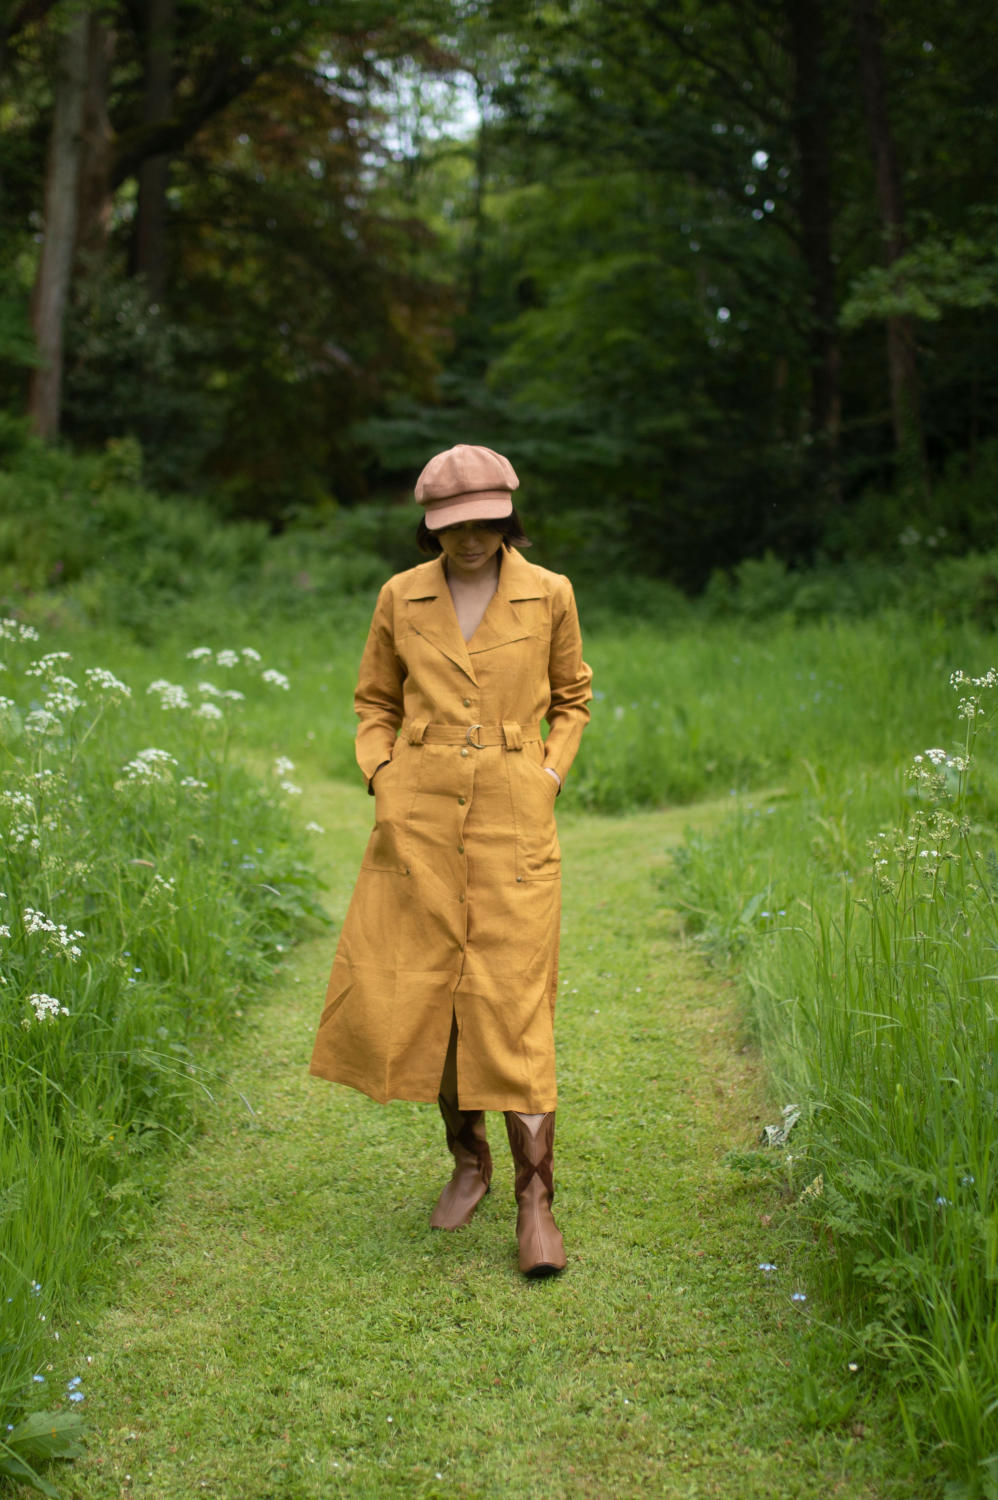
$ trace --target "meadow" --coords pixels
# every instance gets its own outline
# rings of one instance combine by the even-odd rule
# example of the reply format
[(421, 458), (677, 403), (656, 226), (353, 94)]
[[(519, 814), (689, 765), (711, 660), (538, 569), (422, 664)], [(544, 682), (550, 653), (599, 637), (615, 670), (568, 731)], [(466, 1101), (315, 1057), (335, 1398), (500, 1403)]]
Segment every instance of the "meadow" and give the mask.
[[(629, 618), (600, 582), (581, 577), (578, 590), (596, 691), (591, 726), (570, 785), (574, 808), (600, 816), (730, 798), (731, 816), (688, 839), (660, 879), (702, 953), (741, 989), (746, 1035), (761, 1049), (774, 1105), (795, 1107), (787, 1140), (735, 1154), (729, 1169), (768, 1186), (774, 1202), (794, 1205), (783, 1230), (817, 1251), (837, 1328), (895, 1397), (912, 1450), (950, 1473), (956, 1494), (996, 1494), (998, 1387), (994, 1003), (997, 776), (991, 739), (998, 644), (984, 612), (887, 607), (841, 613), (791, 608), (785, 586), (770, 608), (686, 604), (662, 592), (640, 596)], [(296, 814), (298, 790), (312, 775), (352, 780), (352, 680), (378, 576), (402, 560), (401, 530), (344, 546), (305, 533), (268, 547), (256, 531), (210, 536), (198, 553), (195, 521), (139, 502), (108, 459), (88, 470), (87, 495), (105, 530), (75, 537), (46, 529), (45, 497), (66, 479), (34, 472), (1, 502), (0, 553), (8, 604), (3, 618), (0, 991), (4, 1131), (0, 1144), (0, 1473), (52, 1489), (36, 1465), (76, 1443), (84, 1388), (48, 1390), (45, 1369), (51, 1319), (64, 1318), (154, 1211), (164, 1166), (198, 1131), (229, 1083), (224, 1058), (268, 976), (297, 938), (324, 920), (309, 845), (318, 829)], [(33, 587), (17, 589), (14, 511), (30, 479), (42, 510), (26, 564)], [(143, 526), (156, 520), (155, 569)], [(118, 516), (121, 536), (108, 548), (108, 516)]]

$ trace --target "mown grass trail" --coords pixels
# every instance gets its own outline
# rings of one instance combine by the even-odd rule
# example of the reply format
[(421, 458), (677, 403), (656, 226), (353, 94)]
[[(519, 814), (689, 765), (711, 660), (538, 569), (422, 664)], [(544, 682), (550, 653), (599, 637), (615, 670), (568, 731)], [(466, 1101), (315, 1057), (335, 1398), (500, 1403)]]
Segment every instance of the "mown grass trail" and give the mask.
[[(780, 1243), (774, 1188), (740, 1177), (721, 1161), (727, 1148), (752, 1144), (767, 1110), (751, 1053), (743, 1048), (729, 992), (682, 943), (660, 879), (685, 824), (718, 817), (717, 806), (612, 819), (565, 814), (561, 823), (566, 864), (562, 990), (558, 1026), (561, 1097), (556, 1158), (557, 1210), (571, 1261), (562, 1279), (530, 1284), (517, 1276), (511, 1167), (500, 1117), (489, 1117), (497, 1177), (472, 1226), (451, 1235), (430, 1234), (426, 1219), (448, 1167), (435, 1109), (401, 1103), (384, 1108), (306, 1077), (306, 1067), (335, 937), (297, 948), (231, 1058), (230, 1082), (194, 1151), (173, 1167), (160, 1210), (104, 1309), (58, 1345), (67, 1376), (84, 1367), (91, 1434), (87, 1457), (58, 1475), (65, 1496), (319, 1500), (332, 1494), (551, 1500), (561, 1497), (883, 1497), (928, 1494), (899, 1457), (897, 1433), (849, 1391), (865, 1372), (848, 1372), (849, 1348), (812, 1331), (813, 1303), (791, 1300), (804, 1286)], [(370, 803), (353, 785), (312, 781), (302, 813), (323, 823), (330, 911), (342, 917), (368, 826)]]

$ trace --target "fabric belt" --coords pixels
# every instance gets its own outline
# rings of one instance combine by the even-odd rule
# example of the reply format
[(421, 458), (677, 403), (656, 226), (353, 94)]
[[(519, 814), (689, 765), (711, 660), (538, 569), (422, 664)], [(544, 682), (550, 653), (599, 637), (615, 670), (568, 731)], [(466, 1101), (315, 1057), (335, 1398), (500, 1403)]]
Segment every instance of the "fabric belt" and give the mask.
[(511, 722), (467, 725), (435, 724), (424, 721), (407, 721), (403, 727), (403, 734), (411, 745), (437, 744), (471, 746), (476, 749), (501, 746), (511, 751), (521, 750), (525, 743), (539, 742), (541, 738), (540, 727), (524, 731), (519, 723)]

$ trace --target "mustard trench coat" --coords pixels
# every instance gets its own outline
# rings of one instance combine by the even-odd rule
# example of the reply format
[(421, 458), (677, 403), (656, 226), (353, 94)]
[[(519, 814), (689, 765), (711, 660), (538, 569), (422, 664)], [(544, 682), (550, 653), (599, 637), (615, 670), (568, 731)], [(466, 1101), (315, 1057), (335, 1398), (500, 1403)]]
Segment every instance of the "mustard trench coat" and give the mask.
[(358, 763), (375, 797), (375, 821), (339, 941), (309, 1071), (381, 1100), (436, 1100), (453, 1021), (456, 1027), (459, 1108), (548, 1112), (556, 1107), (553, 1029), (560, 927), (560, 852), (553, 810), (559, 783), (542, 768), (551, 765), (564, 780), (589, 717), (591, 671), (584, 661), (572, 584), (503, 547), (496, 593), (468, 644), (462, 638), (441, 557), (395, 576), (381, 590), (362, 658), (356, 695)]

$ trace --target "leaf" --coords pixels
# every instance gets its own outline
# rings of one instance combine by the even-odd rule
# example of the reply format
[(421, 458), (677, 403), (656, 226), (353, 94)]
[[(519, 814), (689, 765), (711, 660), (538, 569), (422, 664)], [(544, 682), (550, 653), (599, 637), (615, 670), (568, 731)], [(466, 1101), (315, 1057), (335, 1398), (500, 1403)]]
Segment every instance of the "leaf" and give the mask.
[(52, 1500), (60, 1500), (60, 1494), (58, 1490), (34, 1471), (29, 1465), (15, 1455), (5, 1451), (6, 1445), (0, 1444), (0, 1476), (18, 1481)]
[(71, 1412), (37, 1411), (23, 1417), (6, 1437), (3, 1447), (35, 1460), (76, 1457), (80, 1452), (79, 1439), (85, 1429), (84, 1421), (78, 1414)]

